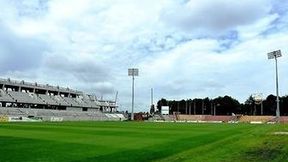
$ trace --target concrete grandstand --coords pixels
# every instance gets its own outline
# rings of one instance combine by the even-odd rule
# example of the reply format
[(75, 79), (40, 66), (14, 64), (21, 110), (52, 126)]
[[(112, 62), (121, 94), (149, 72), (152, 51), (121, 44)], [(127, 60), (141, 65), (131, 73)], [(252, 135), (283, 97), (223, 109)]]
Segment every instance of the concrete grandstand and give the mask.
[(117, 112), (117, 106), (115, 101), (103, 100), (98, 100), (96, 96), (92, 95), (85, 94), (84, 92), (61, 87), (57, 86), (53, 86), (46, 84), (31, 83), (23, 81), (19, 81), (8, 79), (0, 79), (0, 115), (4, 115), (8, 117), (13, 117), (13, 119), (22, 119), (28, 117), (34, 117), (45, 120), (65, 120), (69, 121), (74, 120), (124, 120), (126, 119), (123, 114)]

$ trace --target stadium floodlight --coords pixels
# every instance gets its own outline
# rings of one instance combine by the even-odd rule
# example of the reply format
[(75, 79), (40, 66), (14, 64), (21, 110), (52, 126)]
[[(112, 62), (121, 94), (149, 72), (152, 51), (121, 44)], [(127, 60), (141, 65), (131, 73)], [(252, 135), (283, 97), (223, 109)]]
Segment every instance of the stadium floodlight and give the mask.
[(131, 116), (131, 120), (134, 120), (134, 84), (135, 76), (138, 76), (139, 74), (139, 70), (135, 68), (132, 68), (128, 69), (128, 76), (132, 76), (132, 101)]
[(277, 96), (276, 101), (277, 105), (276, 112), (276, 117), (278, 117), (279, 119), (280, 115), (279, 96), (278, 81), (278, 67), (277, 58), (282, 56), (281, 51), (282, 50), (277, 50), (272, 52), (271, 52), (266, 55), (268, 55), (268, 59), (275, 59), (276, 73), (276, 94)]

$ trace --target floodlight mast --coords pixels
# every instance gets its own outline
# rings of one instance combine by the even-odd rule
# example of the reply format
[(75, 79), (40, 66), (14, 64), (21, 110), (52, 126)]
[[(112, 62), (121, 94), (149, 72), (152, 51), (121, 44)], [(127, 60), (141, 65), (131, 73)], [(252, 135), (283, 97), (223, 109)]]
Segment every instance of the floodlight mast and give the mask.
[(277, 106), (276, 111), (276, 117), (279, 118), (280, 116), (280, 107), (279, 102), (280, 102), (279, 98), (279, 94), (278, 79), (278, 63), (277, 58), (282, 56), (281, 51), (282, 50), (278, 50), (276, 51), (275, 51), (268, 53), (268, 59), (275, 59), (276, 76), (276, 96), (277, 94), (276, 101)]
[(131, 108), (132, 106), (131, 111), (131, 120), (134, 120), (134, 86), (135, 76), (138, 76), (139, 72), (139, 70), (135, 68), (130, 68), (132, 69), (128, 69), (128, 76), (132, 76), (132, 104)]

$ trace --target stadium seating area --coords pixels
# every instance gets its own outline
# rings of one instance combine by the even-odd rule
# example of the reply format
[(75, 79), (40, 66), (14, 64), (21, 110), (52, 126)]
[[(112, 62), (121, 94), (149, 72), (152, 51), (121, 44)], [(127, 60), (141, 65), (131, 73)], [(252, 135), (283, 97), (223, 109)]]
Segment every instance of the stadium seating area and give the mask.
[(60, 105), (55, 101), (57, 100), (54, 100), (52, 96), (43, 94), (39, 94), (39, 98), (41, 98), (46, 104), (51, 105)]
[(82, 107), (82, 105), (73, 98), (67, 97), (62, 98), (68, 103), (71, 105), (69, 106), (76, 107)]
[(0, 90), (0, 97), (2, 101), (10, 102), (14, 102), (14, 100), (11, 96), (11, 95), (7, 93), (7, 92), (2, 90), (1, 88)]
[(174, 115), (167, 115), (155, 114), (150, 118), (148, 119), (151, 121), (175, 121), (176, 119)]
[[(271, 123), (276, 122), (278, 121), (276, 117), (274, 116), (233, 116), (217, 115), (219, 116), (207, 115), (182, 115), (184, 114), (179, 115), (175, 114), (177, 115), (166, 115), (165, 118), (158, 115), (160, 117), (155, 116), (152, 120), (174, 121), (185, 122), (206, 122), (217, 123), (221, 122), (228, 123), (239, 123), (237, 122), (244, 123)], [(288, 123), (288, 117), (285, 117), (281, 116), (279, 120), (282, 123)]]
[(36, 83), (31, 83), (23, 81), (16, 81), (8, 79), (0, 79), (0, 115), (16, 116), (26, 117), (31, 116), (40, 117), (46, 120), (50, 120), (52, 118), (63, 118), (63, 120), (123, 120), (126, 118), (121, 114), (117, 114), (117, 107), (116, 103), (112, 101), (102, 100), (97, 100), (97, 97), (93, 95), (89, 95), (79, 91), (61, 87), (58, 86), (44, 85)]
[(249, 123), (252, 122), (260, 122), (265, 123), (270, 121), (274, 121), (272, 120), (276, 117), (270, 116), (242, 116), (239, 118), (239, 122)]
[(237, 119), (233, 116), (221, 116), (205, 115), (178, 115), (178, 120), (183, 121), (192, 121), (199, 122), (203, 121), (212, 122), (225, 122), (234, 121)]
[(220, 116), (215, 115), (217, 116), (209, 115), (205, 115), (205, 116), (204, 120), (207, 121), (220, 121), (224, 122), (235, 121), (237, 120), (237, 117), (235, 116), (224, 116), (218, 115)]
[(104, 113), (100, 111), (91, 112), (71, 111), (60, 110), (40, 109), (20, 108), (14, 108), (0, 107), (0, 114), (9, 116), (26, 117), (32, 116), (41, 118), (45, 121), (50, 121), (52, 117), (53, 118), (57, 118), (55, 117), (61, 118), (65, 121), (76, 121), (74, 120), (83, 121), (93, 121), (106, 120), (104, 121), (111, 120), (126, 120), (126, 119), (123, 114), (117, 113), (110, 114), (108, 113)]
[(177, 115), (177, 120), (184, 121), (203, 121), (205, 117), (204, 115)]
[(58, 95), (57, 95), (55, 96), (54, 97), (55, 100), (58, 104), (59, 102), (59, 105), (65, 106), (69, 106), (69, 102), (65, 101), (65, 100), (62, 96)]

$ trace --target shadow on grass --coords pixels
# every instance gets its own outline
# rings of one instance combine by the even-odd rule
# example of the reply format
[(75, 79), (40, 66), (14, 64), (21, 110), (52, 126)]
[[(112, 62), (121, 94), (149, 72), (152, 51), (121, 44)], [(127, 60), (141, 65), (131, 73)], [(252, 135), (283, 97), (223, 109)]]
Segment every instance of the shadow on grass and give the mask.
[(261, 145), (254, 147), (253, 147), (242, 153), (238, 159), (240, 161), (260, 162), (282, 162), (287, 161), (288, 158), (287, 149), (285, 149), (285, 143), (281, 143), (281, 139), (276, 141), (272, 139), (267, 139), (270, 141), (266, 141), (261, 144)]

